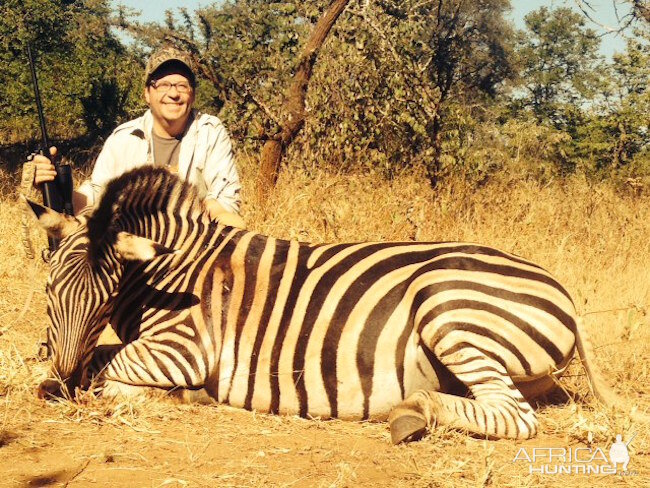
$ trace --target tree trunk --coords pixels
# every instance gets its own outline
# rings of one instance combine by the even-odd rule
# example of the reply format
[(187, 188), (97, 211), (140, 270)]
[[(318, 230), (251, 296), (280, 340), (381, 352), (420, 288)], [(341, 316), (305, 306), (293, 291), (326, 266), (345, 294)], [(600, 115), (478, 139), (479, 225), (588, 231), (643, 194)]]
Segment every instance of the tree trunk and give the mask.
[(305, 102), (308, 85), (317, 56), (320, 49), (336, 21), (348, 4), (350, 0), (334, 0), (318, 21), (302, 53), (298, 67), (293, 77), (292, 83), (287, 93), (285, 101), (287, 116), (282, 125), (280, 132), (272, 139), (267, 140), (263, 147), (257, 185), (257, 196), (260, 204), (265, 202), (271, 189), (275, 186), (279, 173), (281, 161), (286, 149), (302, 128), (305, 120)]

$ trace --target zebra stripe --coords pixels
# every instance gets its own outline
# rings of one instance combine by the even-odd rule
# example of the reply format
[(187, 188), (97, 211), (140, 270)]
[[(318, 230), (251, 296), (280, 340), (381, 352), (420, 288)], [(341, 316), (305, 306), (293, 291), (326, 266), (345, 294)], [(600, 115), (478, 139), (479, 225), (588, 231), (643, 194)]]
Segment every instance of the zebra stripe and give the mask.
[[(53, 262), (49, 298), (53, 349), (70, 350), (85, 369), (99, 333), (109, 319), (124, 344), (110, 354), (96, 354), (91, 370), (104, 384), (104, 394), (119, 392), (123, 385), (203, 389), (221, 403), (267, 412), (326, 418), (363, 419), (389, 419), (394, 442), (415, 438), (436, 422), (451, 425), (483, 436), (524, 438), (536, 435), (536, 416), (519, 388), (530, 398), (545, 393), (572, 358), (577, 330), (574, 306), (567, 291), (544, 269), (522, 258), (486, 246), (452, 242), (429, 243), (409, 242), (314, 245), (282, 240), (207, 222), (192, 189), (161, 169), (144, 168), (111, 182), (99, 207), (63, 243)], [(143, 262), (123, 262), (120, 232), (129, 232), (157, 241), (147, 248), (178, 250)], [(55, 354), (54, 370), (69, 372), (70, 366)], [(472, 395), (468, 398), (454, 394), (460, 385)], [(87, 335), (83, 349), (70, 344)]]

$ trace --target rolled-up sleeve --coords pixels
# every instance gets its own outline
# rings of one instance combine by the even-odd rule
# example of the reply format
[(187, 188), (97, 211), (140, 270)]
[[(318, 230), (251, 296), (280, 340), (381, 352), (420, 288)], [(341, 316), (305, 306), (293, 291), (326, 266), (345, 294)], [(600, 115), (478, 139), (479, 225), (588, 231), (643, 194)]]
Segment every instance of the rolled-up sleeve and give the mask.
[(204, 168), (204, 176), (207, 189), (206, 199), (215, 199), (227, 210), (239, 214), (241, 202), (240, 194), (241, 186), (230, 139), (228, 134), (224, 126), (220, 124), (212, 130), (216, 131), (211, 145), (208, 150)]

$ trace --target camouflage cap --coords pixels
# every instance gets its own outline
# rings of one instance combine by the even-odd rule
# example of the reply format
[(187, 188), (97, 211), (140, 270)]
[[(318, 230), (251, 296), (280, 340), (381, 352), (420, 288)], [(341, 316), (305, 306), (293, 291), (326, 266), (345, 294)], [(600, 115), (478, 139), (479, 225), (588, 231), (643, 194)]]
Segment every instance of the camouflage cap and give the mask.
[(195, 74), (191, 57), (186, 53), (171, 46), (165, 46), (154, 51), (149, 58), (145, 70), (145, 83), (148, 83), (153, 73), (164, 64), (171, 61), (176, 61), (185, 65), (188, 69), (191, 75), (191, 82), (194, 83)]

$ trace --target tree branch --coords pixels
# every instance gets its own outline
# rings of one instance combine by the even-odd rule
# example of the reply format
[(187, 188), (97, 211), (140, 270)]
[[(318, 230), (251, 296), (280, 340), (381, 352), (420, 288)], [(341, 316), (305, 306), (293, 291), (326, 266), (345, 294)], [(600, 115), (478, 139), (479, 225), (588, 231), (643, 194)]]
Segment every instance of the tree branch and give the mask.
[(271, 188), (275, 186), (279, 172), (282, 157), (286, 148), (296, 136), (304, 125), (305, 117), (306, 93), (318, 52), (338, 18), (347, 6), (350, 0), (333, 0), (329, 7), (318, 20), (303, 50), (291, 85), (286, 96), (286, 104), (288, 115), (281, 127), (281, 131), (275, 138), (267, 140), (263, 148), (257, 186), (257, 197), (260, 202), (265, 201)]

